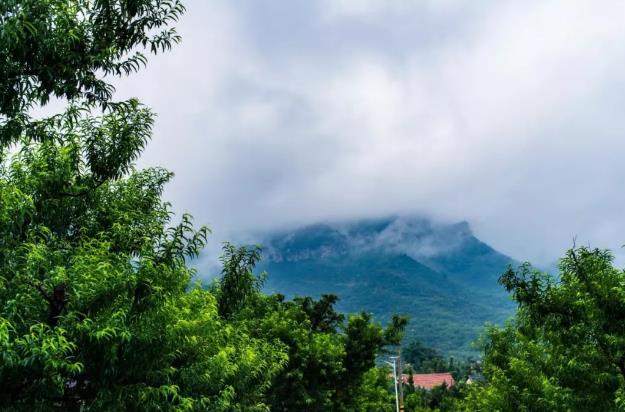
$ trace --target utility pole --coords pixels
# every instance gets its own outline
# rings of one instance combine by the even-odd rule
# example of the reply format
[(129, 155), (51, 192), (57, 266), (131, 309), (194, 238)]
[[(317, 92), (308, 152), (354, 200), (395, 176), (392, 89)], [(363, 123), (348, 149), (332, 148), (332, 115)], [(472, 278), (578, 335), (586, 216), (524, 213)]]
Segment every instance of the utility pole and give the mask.
[(401, 353), (401, 344), (398, 349), (398, 360), (399, 366), (398, 364), (399, 374), (398, 372), (399, 378), (399, 411), (402, 412), (404, 411), (404, 407), (403, 386), (403, 371)]
[(395, 388), (396, 411), (396, 412), (400, 412), (400, 408), (398, 388), (397, 364), (398, 357), (391, 357), (389, 358), (393, 361), (392, 362), (384, 361), (386, 363), (392, 366), (393, 368), (393, 376)]

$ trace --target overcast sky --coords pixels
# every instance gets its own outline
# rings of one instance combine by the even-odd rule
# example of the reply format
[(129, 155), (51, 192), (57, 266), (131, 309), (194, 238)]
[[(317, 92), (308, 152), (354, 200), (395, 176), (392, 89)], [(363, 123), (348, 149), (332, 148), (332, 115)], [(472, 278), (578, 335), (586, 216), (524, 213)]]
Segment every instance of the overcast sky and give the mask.
[(424, 214), (445, 221), (468, 220), (479, 238), (517, 259), (543, 264), (554, 261), (574, 240), (619, 251), (625, 239), (625, 1), (612, 1), (346, 0), (210, 0), (186, 0), (187, 12), (178, 26), (184, 42), (168, 54), (152, 58), (148, 69), (118, 84), (119, 96), (138, 96), (159, 114), (154, 138), (139, 165), (163, 165), (177, 174), (165, 195), (178, 209), (190, 212), (213, 229), (216, 242), (256, 231), (324, 220), (386, 215), (394, 213)]

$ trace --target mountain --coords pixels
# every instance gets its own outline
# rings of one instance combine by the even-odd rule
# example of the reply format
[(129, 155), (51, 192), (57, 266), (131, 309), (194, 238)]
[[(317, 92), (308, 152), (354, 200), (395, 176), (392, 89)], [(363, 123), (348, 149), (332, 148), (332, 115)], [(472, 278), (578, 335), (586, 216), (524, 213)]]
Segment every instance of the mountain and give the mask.
[(308, 295), (317, 297), (326, 292), (339, 295), (338, 309), (347, 313), (366, 311), (384, 323), (395, 313), (408, 314), (411, 319), (407, 332), (407, 339), (416, 338), (448, 355), (465, 356), (477, 353), (470, 344), (477, 339), (486, 322), (501, 323), (513, 313), (514, 305), (497, 281), (499, 276), (514, 260), (498, 252), (475, 237), (467, 223), (442, 224), (421, 218), (391, 217), (387, 218), (311, 225), (296, 230), (269, 234), (263, 241), (265, 259), (259, 268), (267, 271), (269, 275), (266, 285), (266, 292), (279, 292), (289, 297)]

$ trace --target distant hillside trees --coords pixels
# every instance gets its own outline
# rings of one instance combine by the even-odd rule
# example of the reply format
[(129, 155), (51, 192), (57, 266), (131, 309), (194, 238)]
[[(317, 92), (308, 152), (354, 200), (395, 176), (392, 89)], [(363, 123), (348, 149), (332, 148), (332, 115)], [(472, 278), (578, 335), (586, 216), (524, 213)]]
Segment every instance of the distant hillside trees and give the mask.
[(475, 237), (466, 224), (445, 225), (414, 217), (389, 217), (313, 225), (268, 235), (262, 241), (268, 252), (260, 266), (271, 274), (265, 286), (266, 290), (279, 292), (291, 297), (303, 294), (320, 295), (333, 292), (342, 298), (337, 305), (340, 310), (348, 312), (367, 310), (380, 320), (390, 320), (393, 310), (410, 315), (411, 323), (406, 332), (408, 339), (418, 339), (448, 356), (452, 355), (459, 359), (478, 356), (478, 351), (470, 344), (479, 337), (486, 322), (501, 324), (514, 313), (515, 307), (508, 294), (496, 283), (499, 276), (514, 260), (499, 253)]
[(413, 340), (403, 349), (402, 353), (403, 361), (410, 364), (412, 370), (416, 372), (439, 372), (448, 371), (448, 365), (445, 361), (440, 353), (435, 349), (426, 346), (417, 340)]
[(403, 362), (409, 369), (411, 373), (425, 373), (448, 372), (452, 373), (456, 381), (462, 381), (467, 379), (471, 373), (479, 373), (480, 369), (480, 363), (471, 357), (458, 360), (452, 357), (446, 358), (437, 350), (426, 346), (418, 340), (412, 340), (402, 348), (402, 358)]

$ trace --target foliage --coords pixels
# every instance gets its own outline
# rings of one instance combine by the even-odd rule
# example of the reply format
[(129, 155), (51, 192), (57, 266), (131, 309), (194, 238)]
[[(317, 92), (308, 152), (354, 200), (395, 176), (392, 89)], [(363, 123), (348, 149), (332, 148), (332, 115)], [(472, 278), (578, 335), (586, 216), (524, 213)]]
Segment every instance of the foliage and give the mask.
[(392, 386), (392, 380), (389, 379), (389, 370), (386, 368), (372, 368), (364, 374), (361, 386), (355, 395), (353, 404), (357, 406), (353, 409), (359, 412), (395, 412), (395, 399), (394, 390)]
[(443, 372), (448, 371), (446, 362), (438, 350), (426, 346), (418, 340), (412, 340), (402, 351), (403, 360), (410, 365), (412, 370), (416, 372)]
[[(419, 341), (413, 340), (402, 349), (402, 357), (405, 362), (404, 373), (408, 374), (408, 382), (403, 385), (405, 404), (405, 410), (409, 412), (434, 410), (441, 411), (458, 411), (465, 392), (465, 383), (471, 374), (480, 374), (480, 363), (470, 358), (464, 361), (458, 361), (451, 357), (446, 361), (437, 350), (426, 346)], [(456, 382), (454, 386), (449, 388), (445, 385), (435, 387), (431, 390), (427, 390), (414, 386), (412, 375), (416, 373), (436, 373), (439, 372), (451, 372)]]
[(414, 340), (405, 345), (402, 351), (402, 358), (410, 373), (425, 373), (450, 372), (456, 381), (464, 381), (473, 373), (480, 374), (480, 363), (473, 358), (469, 357), (463, 360), (457, 360), (452, 357), (445, 359), (440, 352), (433, 348), (428, 347), (418, 340)]
[(404, 406), (406, 412), (424, 412), (429, 411), (450, 412), (459, 410), (461, 402), (463, 384), (458, 384), (451, 388), (449, 388), (445, 384), (435, 387), (430, 390), (427, 390), (409, 385), (405, 386), (404, 393), (405, 393)]
[[(384, 323), (391, 321), (392, 313), (408, 314), (411, 320), (404, 335), (410, 340), (417, 339), (426, 345), (438, 349), (444, 357), (453, 356), (457, 359), (479, 356), (479, 350), (472, 346), (472, 342), (478, 339), (486, 322), (501, 324), (514, 313), (515, 308), (507, 293), (497, 285), (496, 279), (513, 261), (478, 240), (462, 224), (443, 228), (430, 227), (433, 223), (416, 220), (403, 240), (387, 235), (404, 223), (395, 217), (330, 225), (322, 224), (268, 236), (263, 243), (268, 253), (260, 268), (270, 273), (264, 288), (269, 292), (279, 292), (291, 297), (304, 294), (318, 298), (325, 293), (334, 293), (342, 298), (337, 304), (338, 311), (349, 313), (365, 310)], [(450, 240), (443, 254), (428, 257), (408, 252), (418, 249), (414, 244), (430, 238)], [(431, 245), (424, 250), (431, 250)]]
[(387, 345), (395, 344), (406, 324), (406, 318), (397, 317), (385, 329), (372, 321), (370, 315), (363, 313), (346, 318), (333, 309), (338, 297), (324, 294), (318, 301), (308, 297), (299, 297), (286, 302), (281, 295), (266, 296), (260, 291), (262, 276), (254, 277), (252, 270), (260, 256), (247, 248), (232, 249), (231, 245), (225, 245), (226, 256), (248, 257), (244, 265), (235, 265), (233, 270), (224, 272), (224, 276), (213, 288), (216, 294), (228, 301), (223, 292), (225, 283), (231, 279), (237, 279), (239, 291), (247, 291), (237, 311), (226, 311), (232, 325), (263, 341), (273, 342), (276, 347), (286, 348), (288, 356), (286, 365), (275, 376), (267, 391), (267, 402), (272, 411), (359, 411), (363, 407), (370, 408), (388, 404), (388, 374), (375, 369), (375, 360)]
[(625, 314), (625, 273), (612, 266), (612, 255), (608, 251), (583, 247), (570, 250), (561, 261), (559, 278), (554, 278), (533, 270), (526, 264), (516, 271), (510, 270), (502, 276), (501, 282), (513, 295), (519, 306), (516, 319), (503, 328), (490, 328), (484, 342), (485, 351), (484, 370), (489, 384), (474, 386), (468, 391), (467, 410), (537, 411), (600, 410), (622, 410), (622, 397), (625, 379), (625, 335), (621, 322)]
[[(173, 174), (159, 167), (138, 171), (133, 166), (151, 136), (154, 114), (136, 99), (115, 103), (109, 77), (130, 74), (148, 62), (142, 51), (160, 52), (180, 40), (172, 26), (184, 9), (178, 0), (6, 0), (0, 4), (0, 402), (6, 410), (149, 410), (253, 411), (284, 410), (359, 410), (361, 403), (370, 410), (386, 402), (378, 397), (387, 383), (374, 362), (386, 344), (397, 344), (407, 321), (397, 316), (385, 330), (364, 313), (345, 318), (334, 310), (336, 296), (328, 295), (316, 301), (306, 297), (289, 301), (259, 292), (264, 278), (253, 273), (261, 251), (225, 244), (222, 277), (208, 290), (192, 283), (194, 272), (187, 263), (202, 250), (210, 231), (205, 227), (195, 228), (190, 215), (182, 215), (179, 222), (160, 195)], [(48, 117), (32, 118), (33, 110), (53, 99), (66, 102), (66, 110)]]
[(225, 319), (229, 319), (240, 311), (259, 290), (262, 285), (262, 279), (255, 276), (253, 270), (256, 263), (260, 258), (260, 248), (248, 249), (243, 246), (238, 248), (226, 241), (223, 248), (223, 254), (221, 258), (223, 266), (222, 277), (216, 294), (218, 298), (218, 310), (220, 315)]
[(38, 105), (46, 104), (51, 98), (61, 98), (71, 102), (78, 102), (105, 107), (112, 102), (114, 87), (104, 77), (127, 75), (138, 70), (148, 62), (142, 51), (156, 53), (170, 48), (181, 39), (171, 25), (178, 19), (185, 9), (178, 0), (5, 0), (0, 3), (0, 90), (0, 143), (4, 145), (18, 141), (21, 134), (40, 141), (51, 137), (45, 130), (48, 120), (30, 122), (29, 110)]
[(207, 228), (193, 229), (189, 216), (184, 216), (181, 223), (170, 227), (171, 211), (160, 200), (160, 193), (170, 174), (157, 168), (135, 173), (120, 179), (109, 178), (96, 188), (85, 189), (76, 195), (65, 195), (60, 191), (77, 184), (82, 166), (79, 156), (82, 134), (66, 142), (45, 142), (25, 145), (2, 169), (0, 176), (0, 215), (3, 222), (0, 247), (0, 263), (3, 267), (0, 290), (2, 363), (0, 367), (0, 403), (17, 407), (58, 408), (88, 407), (92, 409), (156, 409), (160, 408), (230, 410), (236, 405), (247, 405), (249, 410), (263, 408), (262, 391), (284, 363), (284, 354), (270, 343), (256, 340), (229, 326), (219, 317), (216, 299), (208, 292), (189, 285), (193, 272), (186, 265), (186, 259), (197, 255), (206, 238)]

